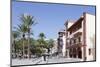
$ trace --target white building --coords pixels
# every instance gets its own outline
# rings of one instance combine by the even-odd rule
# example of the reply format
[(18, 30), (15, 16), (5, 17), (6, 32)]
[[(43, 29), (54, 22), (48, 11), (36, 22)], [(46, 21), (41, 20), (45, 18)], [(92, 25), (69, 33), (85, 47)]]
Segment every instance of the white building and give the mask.
[(76, 21), (72, 23), (71, 22), (71, 26), (69, 21), (68, 20), (65, 24), (66, 28), (66, 39), (65, 37), (66, 41), (66, 46), (63, 46), (66, 47), (66, 51), (65, 49), (65, 48), (62, 50), (67, 52), (66, 53), (67, 58), (68, 57), (75, 58), (79, 58), (83, 60), (84, 61), (88, 61), (95, 60), (95, 16), (91, 14), (87, 13), (83, 13), (83, 15)]
[(66, 34), (65, 30), (61, 30), (58, 34), (59, 34), (58, 43), (59, 47), (58, 48), (59, 51), (62, 55), (64, 58), (66, 55), (66, 37), (65, 32)]

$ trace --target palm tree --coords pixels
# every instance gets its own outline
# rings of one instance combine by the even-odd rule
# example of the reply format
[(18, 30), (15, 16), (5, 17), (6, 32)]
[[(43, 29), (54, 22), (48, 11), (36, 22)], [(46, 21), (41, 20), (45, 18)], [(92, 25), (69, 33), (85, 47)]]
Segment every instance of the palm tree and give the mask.
[(13, 39), (13, 45), (12, 46), (14, 50), (15, 55), (16, 57), (16, 40), (19, 36), (19, 33), (16, 31), (12, 31)]
[(24, 24), (20, 24), (20, 25), (17, 26), (19, 27), (16, 27), (17, 30), (20, 34), (22, 38), (23, 42), (23, 59), (24, 57), (24, 52), (25, 54), (24, 50), (25, 52), (24, 47), (25, 42), (24, 44), (25, 39), (25, 35), (27, 32), (27, 28)]
[(23, 23), (27, 28), (28, 38), (28, 59), (30, 56), (30, 35), (32, 34), (31, 31), (32, 27), (31, 29), (32, 25), (35, 25), (36, 24), (35, 19), (34, 17), (30, 15), (25, 15), (25, 14), (21, 16), (21, 19)]
[(41, 50), (42, 48), (44, 53), (45, 50), (43, 49), (47, 47), (47, 44), (45, 40), (44, 40), (46, 37), (44, 33), (40, 33), (39, 36), (39, 40), (38, 38), (39, 45), (41, 48)]
[(39, 36), (40, 39), (42, 39), (46, 38), (44, 33), (40, 33)]
[(39, 36), (39, 40), (38, 40), (42, 46), (45, 42), (44, 39), (45, 38), (46, 38), (44, 33), (40, 33)]

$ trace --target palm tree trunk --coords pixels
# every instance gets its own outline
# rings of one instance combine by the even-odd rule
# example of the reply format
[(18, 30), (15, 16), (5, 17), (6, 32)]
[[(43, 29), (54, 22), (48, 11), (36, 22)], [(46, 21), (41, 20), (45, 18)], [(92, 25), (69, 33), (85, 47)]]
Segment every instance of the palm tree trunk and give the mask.
[(14, 39), (14, 47), (15, 57), (16, 59), (16, 44)]
[(24, 38), (23, 40), (23, 59), (24, 57)]
[(24, 57), (25, 52), (24, 49), (25, 51), (24, 46), (25, 34), (23, 34), (23, 59)]
[(28, 33), (28, 58), (30, 58), (30, 33)]
[(14, 41), (13, 45), (14, 53), (15, 59), (16, 57), (16, 51), (15, 40)]

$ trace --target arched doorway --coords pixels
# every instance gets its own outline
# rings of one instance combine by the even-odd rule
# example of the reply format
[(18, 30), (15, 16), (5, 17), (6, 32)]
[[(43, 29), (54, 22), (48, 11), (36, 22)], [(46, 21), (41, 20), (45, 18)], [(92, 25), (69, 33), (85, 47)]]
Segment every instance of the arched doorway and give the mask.
[(73, 57), (76, 58), (76, 48), (74, 48), (73, 51)]
[(80, 46), (78, 49), (78, 58), (82, 58), (82, 51)]
[(69, 54), (71, 59), (72, 57), (72, 49), (70, 49), (70, 53)]

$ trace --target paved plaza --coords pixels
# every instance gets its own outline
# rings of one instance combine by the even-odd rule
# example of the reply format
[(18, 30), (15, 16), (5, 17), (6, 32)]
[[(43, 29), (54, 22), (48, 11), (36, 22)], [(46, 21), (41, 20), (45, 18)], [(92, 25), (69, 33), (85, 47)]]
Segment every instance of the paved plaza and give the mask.
[(45, 62), (43, 58), (44, 57), (39, 57), (41, 58), (29, 59), (12, 59), (12, 66), (21, 65), (25, 65), (38, 64), (44, 64), (53, 63), (57, 63), (68, 62), (72, 62), (83, 61), (81, 59), (75, 58), (70, 58), (56, 57), (52, 57), (48, 58), (48, 56)]
[(54, 57), (56, 58), (47, 59), (47, 61), (42, 61), (39, 63), (36, 64), (44, 64), (53, 63), (57, 63), (68, 62), (72, 62), (83, 61), (81, 59), (71, 58), (58, 58)]

